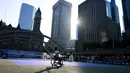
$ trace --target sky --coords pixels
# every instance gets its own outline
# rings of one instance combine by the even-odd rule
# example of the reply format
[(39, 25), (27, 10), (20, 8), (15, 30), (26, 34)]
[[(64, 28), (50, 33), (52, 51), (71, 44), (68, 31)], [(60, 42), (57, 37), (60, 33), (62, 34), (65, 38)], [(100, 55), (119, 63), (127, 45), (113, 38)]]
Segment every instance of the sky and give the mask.
[[(42, 14), (41, 28), (40, 29), (43, 34), (49, 36), (50, 38), (51, 34), (52, 18), (52, 6), (59, 0), (0, 0), (0, 20), (2, 19), (3, 21), (7, 23), (7, 25), (11, 23), (13, 27), (17, 27), (19, 18), (20, 11), (21, 5), (22, 3), (26, 3), (32, 5), (36, 8), (40, 7)], [(78, 23), (78, 5), (84, 1), (86, 0), (65, 0), (67, 1), (71, 3), (72, 3), (71, 23), (71, 39), (75, 39), (76, 37), (76, 26)], [(124, 29), (123, 25), (122, 16), (123, 15), (121, 2), (120, 0), (116, 0), (116, 3), (119, 8), (119, 13), (121, 17), (120, 19), (121, 25), (121, 31), (125, 30)]]

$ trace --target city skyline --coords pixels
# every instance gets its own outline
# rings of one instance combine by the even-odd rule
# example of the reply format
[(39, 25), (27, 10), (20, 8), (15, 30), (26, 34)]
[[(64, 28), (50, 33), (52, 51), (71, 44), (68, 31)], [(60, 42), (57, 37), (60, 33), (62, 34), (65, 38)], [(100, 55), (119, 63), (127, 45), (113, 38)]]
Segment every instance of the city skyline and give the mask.
[[(27, 3), (31, 5), (32, 5), (37, 8), (40, 7), (41, 9), (42, 15), (41, 28), (41, 32), (46, 35), (49, 36), (51, 36), (52, 16), (52, 6), (59, 0), (51, 0), (47, 1), (43, 0), (36, 1), (38, 0), (16, 0), (18, 1), (10, 0), (3, 0), (0, 4), (0, 9), (4, 11), (1, 11), (0, 14), (0, 19), (1, 19), (9, 25), (11, 23), (13, 27), (17, 27), (18, 23), (18, 19), (20, 12), (20, 7), (22, 3)], [(72, 16), (71, 23), (71, 27), (74, 27), (72, 28), (71, 29), (71, 38), (75, 39), (76, 37), (76, 28), (78, 13), (78, 5), (84, 1), (86, 0), (77, 0), (79, 1), (71, 0), (65, 0), (67, 1), (71, 3), (72, 3)], [(115, 0), (117, 1), (117, 5), (118, 4), (121, 4), (119, 0)], [(120, 12), (120, 16), (122, 15), (122, 11), (118, 11)], [(122, 5), (119, 5), (117, 6), (122, 9), (121, 6)], [(121, 25), (122, 29), (124, 28), (122, 26), (124, 25)], [(120, 19), (122, 19), (121, 17)]]

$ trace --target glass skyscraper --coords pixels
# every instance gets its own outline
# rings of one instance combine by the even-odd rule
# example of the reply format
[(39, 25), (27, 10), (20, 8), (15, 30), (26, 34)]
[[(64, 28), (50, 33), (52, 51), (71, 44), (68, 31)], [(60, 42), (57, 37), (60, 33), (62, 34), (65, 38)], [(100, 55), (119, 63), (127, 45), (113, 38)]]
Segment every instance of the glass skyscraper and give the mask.
[(121, 38), (121, 34), (120, 23), (119, 14), (119, 10), (116, 4), (116, 1), (115, 0), (111, 0), (111, 2), (109, 2), (106, 0), (106, 13), (109, 18), (111, 18), (112, 21), (116, 24), (118, 32), (118, 34), (119, 38), (118, 36), (119, 40)]
[(112, 20), (116, 23), (120, 23), (119, 14), (119, 10), (116, 4), (116, 1), (115, 0), (111, 0), (111, 8)]
[(21, 7), (19, 19), (20, 28), (22, 29), (29, 30), (33, 30), (33, 21), (35, 13), (37, 9), (33, 6), (25, 3), (23, 3)]
[(121, 39), (121, 30), (120, 21), (119, 14), (119, 10), (116, 4), (116, 1), (115, 0), (111, 0), (111, 9), (112, 19), (116, 25), (117, 26), (117, 30), (118, 36), (117, 38)]
[(106, 3), (106, 13), (108, 17), (112, 18), (111, 11), (111, 6), (110, 2), (107, 1), (107, 0), (105, 1)]
[(115, 2), (115, 0), (111, 0), (111, 2), (109, 2), (106, 0), (105, 0), (106, 2), (106, 12), (107, 16), (111, 18), (115, 23), (120, 23), (119, 14), (119, 10)]

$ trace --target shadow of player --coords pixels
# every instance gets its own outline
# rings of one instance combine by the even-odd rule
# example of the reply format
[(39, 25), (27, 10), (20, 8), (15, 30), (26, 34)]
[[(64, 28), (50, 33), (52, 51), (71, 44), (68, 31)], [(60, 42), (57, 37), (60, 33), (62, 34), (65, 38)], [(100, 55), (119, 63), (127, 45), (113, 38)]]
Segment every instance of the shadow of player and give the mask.
[(48, 67), (43, 70), (41, 70), (39, 71), (34, 73), (42, 73), (46, 71), (49, 73), (50, 73), (50, 70), (55, 69), (59, 69), (56, 67)]

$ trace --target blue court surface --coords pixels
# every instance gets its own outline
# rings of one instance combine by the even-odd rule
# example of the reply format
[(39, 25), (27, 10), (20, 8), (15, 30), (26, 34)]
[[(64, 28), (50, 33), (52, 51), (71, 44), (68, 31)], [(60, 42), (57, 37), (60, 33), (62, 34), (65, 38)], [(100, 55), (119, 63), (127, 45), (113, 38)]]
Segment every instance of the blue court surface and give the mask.
[[(11, 61), (18, 65), (23, 66), (51, 66), (50, 61), (50, 60), (36, 59), (10, 59), (10, 61)], [(69, 62), (65, 61), (63, 62), (64, 66), (100, 66), (98, 67), (103, 66), (114, 66), (112, 65), (98, 64), (89, 63), (75, 62)]]
[(64, 66), (60, 68), (57, 69), (57, 68), (51, 66), (50, 61), (51, 60), (35, 59), (1, 59), (0, 62), (0, 73), (130, 73), (130, 66), (126, 66), (114, 65), (96, 64), (90, 63), (74, 62), (69, 62), (65, 61), (64, 64)]

